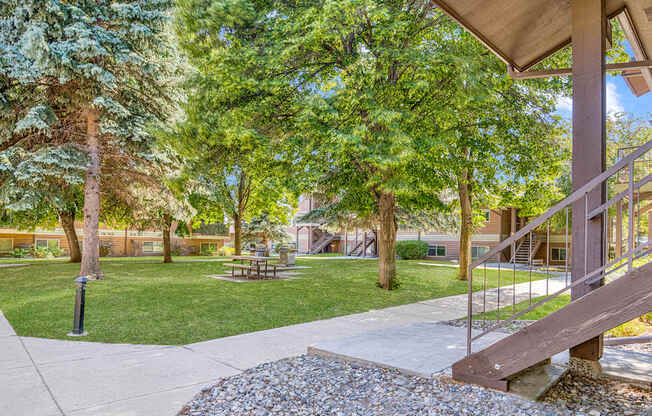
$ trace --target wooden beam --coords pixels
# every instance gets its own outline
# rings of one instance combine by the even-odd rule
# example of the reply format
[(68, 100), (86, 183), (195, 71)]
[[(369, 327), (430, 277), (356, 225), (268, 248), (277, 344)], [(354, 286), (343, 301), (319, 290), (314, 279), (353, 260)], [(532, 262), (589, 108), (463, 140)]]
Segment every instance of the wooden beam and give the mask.
[[(560, 76), (569, 76), (573, 74), (573, 68), (562, 68), (550, 70), (532, 71), (519, 72), (514, 71), (513, 67), (508, 66), (508, 75), (515, 79), (527, 79), (546, 78)], [(606, 71), (618, 71), (630, 69), (647, 69), (652, 68), (652, 60), (641, 60), (637, 61), (622, 63), (605, 64)]]

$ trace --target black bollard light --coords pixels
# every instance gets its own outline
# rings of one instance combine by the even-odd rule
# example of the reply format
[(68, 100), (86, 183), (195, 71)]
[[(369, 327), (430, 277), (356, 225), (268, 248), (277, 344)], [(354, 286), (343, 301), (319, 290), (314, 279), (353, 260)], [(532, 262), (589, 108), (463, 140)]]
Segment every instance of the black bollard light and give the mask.
[(85, 298), (85, 291), (88, 280), (87, 276), (81, 276), (75, 279), (78, 284), (75, 297), (74, 326), (72, 332), (67, 335), (69, 336), (75, 337), (88, 335), (84, 330), (84, 320)]

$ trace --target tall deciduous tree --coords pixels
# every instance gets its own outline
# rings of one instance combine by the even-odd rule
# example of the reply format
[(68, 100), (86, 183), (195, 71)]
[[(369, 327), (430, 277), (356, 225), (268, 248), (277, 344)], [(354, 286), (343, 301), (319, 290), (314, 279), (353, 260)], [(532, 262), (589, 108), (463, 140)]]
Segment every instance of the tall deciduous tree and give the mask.
[(0, 3), (0, 98), (5, 107), (0, 126), (0, 151), (13, 146), (35, 146), (41, 143), (74, 142), (87, 153), (89, 161), (86, 171), (84, 207), (84, 248), (80, 274), (100, 278), (98, 225), (99, 219), (102, 159), (106, 149), (116, 149), (123, 155), (141, 151), (150, 138), (144, 126), (151, 122), (165, 119), (168, 107), (170, 71), (177, 67), (165, 64), (165, 58), (175, 56), (169, 49), (165, 30), (170, 5), (169, 1), (145, 0), (134, 2), (90, 2), (83, 0), (11, 0)]
[[(214, 216), (215, 212), (223, 213), (234, 226), (235, 238), (234, 246), (236, 254), (240, 254), (242, 246), (242, 224), (265, 211), (277, 218), (290, 215), (286, 208), (296, 203), (287, 190), (285, 179), (293, 177), (288, 174), (285, 149), (280, 140), (285, 121), (291, 117), (292, 100), (283, 99), (295, 91), (282, 77), (273, 75), (275, 68), (256, 56), (259, 52), (267, 57), (267, 52), (256, 50), (264, 45), (265, 13), (270, 12), (271, 2), (180, 0), (179, 7), (178, 34), (190, 64), (197, 70), (189, 76), (187, 102), (185, 106), (186, 119), (178, 124), (175, 134), (170, 135), (168, 142), (187, 162), (186, 172), (199, 197), (208, 203), (208, 217)], [(267, 44), (272, 50), (278, 47), (273, 44)]]

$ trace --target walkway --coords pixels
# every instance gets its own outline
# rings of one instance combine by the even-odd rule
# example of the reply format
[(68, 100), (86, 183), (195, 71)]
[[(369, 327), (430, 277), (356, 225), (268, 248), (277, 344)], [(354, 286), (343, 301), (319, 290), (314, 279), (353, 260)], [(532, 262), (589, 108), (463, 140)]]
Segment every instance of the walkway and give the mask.
[[(259, 364), (305, 353), (308, 346), (361, 335), (370, 331), (419, 325), (430, 325), (435, 322), (456, 319), (466, 315), (466, 294), (341, 317), (261, 331), (182, 346), (127, 345), (52, 340), (17, 336), (5, 318), (0, 314), (0, 415), (61, 416), (122, 416), (173, 415), (205, 385)], [(523, 297), (528, 284), (517, 285), (517, 301)], [(545, 281), (534, 282), (535, 290), (545, 293)], [(510, 298), (512, 287), (501, 289), (501, 298)], [(431, 347), (447, 348), (442, 343), (434, 343)], [(561, 283), (550, 279), (551, 286)], [(487, 299), (497, 297), (495, 291)]]

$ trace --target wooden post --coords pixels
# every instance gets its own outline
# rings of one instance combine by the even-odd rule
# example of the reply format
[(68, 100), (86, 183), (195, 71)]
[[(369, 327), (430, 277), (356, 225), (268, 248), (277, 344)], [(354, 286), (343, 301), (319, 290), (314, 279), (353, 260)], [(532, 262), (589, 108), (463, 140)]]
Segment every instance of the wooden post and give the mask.
[(619, 200), (616, 205), (616, 219), (615, 242), (615, 254), (616, 258), (622, 257), (622, 241), (623, 237), (622, 228), (623, 224), (622, 219), (622, 209), (623, 207), (622, 200)]
[(296, 241), (295, 248), (297, 253), (299, 253), (299, 246), (300, 248), (299, 239), (299, 232), (301, 227), (299, 226), (297, 226), (296, 229)]
[(348, 229), (349, 228), (345, 227), (345, 231), (344, 248), (344, 255), (347, 255), (348, 251)]
[(357, 248), (358, 244), (358, 228), (355, 228), (355, 242), (354, 247)]
[(366, 247), (367, 237), (367, 233), (366, 230), (363, 234), (362, 245), (362, 257), (366, 257), (367, 251)]
[[(606, 113), (605, 88), (605, 45), (607, 22), (605, 0), (572, 0), (573, 82), (573, 151), (572, 174), (573, 190), (577, 189), (605, 170), (606, 161), (605, 118)], [(601, 215), (587, 225), (585, 236), (585, 202), (583, 198), (573, 204), (572, 239), (572, 281), (580, 279), (587, 273), (599, 268), (604, 262), (602, 244), (605, 238)], [(572, 357), (598, 361), (602, 355), (602, 335), (570, 349), (570, 353)], [(586, 207), (590, 210), (605, 202), (606, 191), (604, 186), (589, 193)], [(571, 290), (571, 299), (577, 299), (596, 288), (582, 283)]]

